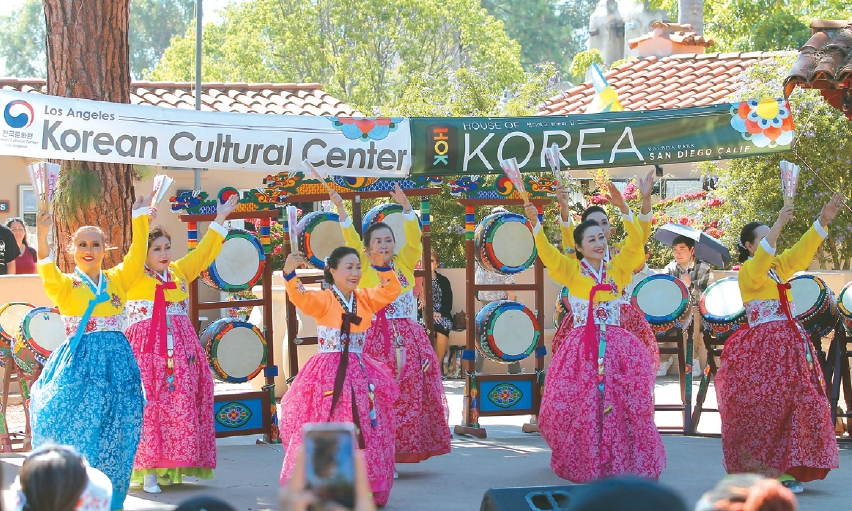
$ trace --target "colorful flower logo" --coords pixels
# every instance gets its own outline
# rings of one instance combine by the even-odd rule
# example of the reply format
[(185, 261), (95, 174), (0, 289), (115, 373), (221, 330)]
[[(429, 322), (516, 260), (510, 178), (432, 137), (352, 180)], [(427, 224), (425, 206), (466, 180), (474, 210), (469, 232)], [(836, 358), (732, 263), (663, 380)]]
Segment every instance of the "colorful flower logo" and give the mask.
[(774, 147), (788, 145), (792, 143), (795, 131), (791, 110), (785, 99), (764, 98), (760, 100), (748, 100), (732, 106), (731, 111), (732, 118), (731, 126), (740, 133), (745, 140), (750, 140), (756, 147)]
[(229, 428), (238, 428), (245, 425), (248, 422), (252, 415), (251, 411), (244, 403), (234, 401), (236, 402), (230, 402), (220, 408), (216, 415), (216, 421), (223, 426)]
[(402, 117), (392, 118), (378, 118), (330, 117), (334, 127), (342, 131), (346, 139), (367, 141), (368, 140), (384, 140), (391, 132), (396, 131), (403, 119)]
[(502, 408), (510, 408), (518, 403), (523, 398), (523, 393), (520, 388), (510, 383), (505, 382), (497, 385), (489, 392), (488, 399), (495, 405)]

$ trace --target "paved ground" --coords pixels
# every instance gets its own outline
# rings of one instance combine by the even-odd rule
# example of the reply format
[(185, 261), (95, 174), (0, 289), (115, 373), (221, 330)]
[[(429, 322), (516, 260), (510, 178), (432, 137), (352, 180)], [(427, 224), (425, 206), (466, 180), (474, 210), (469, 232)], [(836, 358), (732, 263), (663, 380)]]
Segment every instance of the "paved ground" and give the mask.
[[(480, 420), (488, 432), (489, 439), (453, 438), (453, 453), (416, 465), (399, 465), (400, 478), (395, 483), (387, 510), (417, 510), (476, 511), (487, 488), (565, 484), (549, 468), (550, 450), (538, 434), (526, 435), (519, 430), (526, 417), (495, 417)], [(134, 487), (125, 508), (132, 511), (173, 509), (175, 504), (189, 497), (205, 493), (224, 498), (241, 511), (277, 510), (278, 479), (283, 453), (282, 446), (254, 445), (255, 437), (221, 439), (218, 443), (218, 466), (215, 479), (208, 481), (193, 480), (179, 487), (169, 488), (161, 495), (151, 496)], [(661, 478), (661, 482), (675, 488), (691, 506), (701, 495), (723, 476), (720, 440), (716, 438), (664, 436), (668, 465)], [(806, 485), (806, 493), (799, 498), (802, 511), (852, 511), (852, 447), (841, 446), (841, 468), (831, 473), (826, 480)], [(461, 418), (462, 382), (451, 381), (445, 384), (451, 408), (451, 424), (457, 424)], [(661, 404), (677, 400), (677, 388), (674, 376), (658, 380), (657, 399)], [(7, 489), (21, 461), (21, 456), (13, 455), (3, 457), (4, 479), (2, 488)], [(718, 414), (708, 413), (701, 420), (701, 430), (708, 433), (719, 432)], [(673, 424), (679, 419), (671, 413), (658, 416), (658, 424)], [(711, 390), (708, 405), (713, 405)]]

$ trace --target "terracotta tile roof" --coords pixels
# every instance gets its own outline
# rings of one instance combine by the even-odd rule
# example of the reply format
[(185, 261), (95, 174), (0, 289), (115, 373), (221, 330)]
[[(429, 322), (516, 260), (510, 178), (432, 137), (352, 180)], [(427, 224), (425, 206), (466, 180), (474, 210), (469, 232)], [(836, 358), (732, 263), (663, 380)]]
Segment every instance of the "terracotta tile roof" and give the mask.
[(848, 117), (852, 120), (852, 21), (816, 20), (810, 24), (813, 34), (802, 48), (799, 56), (784, 81), (784, 93), (789, 96), (795, 87), (820, 89), (826, 100), (833, 106), (845, 112)]
[(641, 42), (655, 37), (655, 33), (658, 28), (662, 31), (660, 35), (676, 43), (690, 46), (711, 47), (716, 43), (711, 39), (706, 39), (700, 34), (694, 32), (692, 25), (688, 24), (681, 25), (674, 23), (669, 23), (658, 21), (652, 23), (652, 31), (641, 36), (628, 41), (628, 45), (630, 49), (636, 49)]
[[(654, 56), (630, 60), (603, 74), (616, 92), (624, 109), (634, 111), (667, 108), (680, 108), (724, 103), (729, 95), (735, 92), (740, 86), (739, 77), (742, 72), (760, 60), (784, 55), (786, 52), (752, 52), (744, 53), (679, 54), (661, 58)], [(595, 94), (591, 82), (585, 82), (550, 99), (540, 107), (538, 115), (562, 115), (583, 113)]]
[[(295, 84), (291, 83), (202, 83), (202, 111), (325, 116), (354, 115), (359, 114), (353, 108), (322, 90), (320, 84), (314, 83)], [(191, 109), (195, 109), (194, 83), (182, 82), (154, 82), (136, 81), (131, 84), (131, 104)], [(3, 78), (0, 81), (0, 89), (39, 93), (46, 93), (46, 80)]]

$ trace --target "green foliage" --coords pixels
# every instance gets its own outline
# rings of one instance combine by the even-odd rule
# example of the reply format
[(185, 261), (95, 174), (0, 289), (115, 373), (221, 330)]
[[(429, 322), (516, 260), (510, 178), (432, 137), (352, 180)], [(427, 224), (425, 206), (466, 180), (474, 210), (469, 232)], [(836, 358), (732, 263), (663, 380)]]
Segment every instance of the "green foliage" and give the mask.
[[(797, 138), (794, 142), (794, 152), (732, 160), (725, 166), (716, 167), (713, 163), (702, 164), (702, 170), (719, 176), (718, 195), (727, 202), (718, 210), (719, 227), (726, 232), (722, 239), (729, 248), (733, 249), (743, 226), (750, 221), (760, 221), (771, 225), (783, 205), (779, 174), (779, 162), (783, 159), (802, 165), (799, 185), (797, 190), (795, 219), (786, 226), (779, 241), (780, 246), (789, 247), (799, 239), (818, 216), (823, 205), (829, 200), (832, 191), (802, 163), (808, 163), (822, 180), (846, 197), (852, 196), (852, 181), (849, 174), (852, 139), (852, 124), (840, 111), (833, 108), (820, 96), (818, 91), (797, 89), (791, 96), (790, 103), (796, 124)], [(780, 96), (782, 80), (795, 60), (796, 55), (758, 63), (745, 74), (742, 90), (733, 100)], [(830, 261), (835, 269), (849, 269), (852, 256), (852, 216), (848, 210), (842, 210), (831, 225), (829, 237), (823, 245), (827, 253), (822, 262)]]
[(569, 72), (577, 82), (584, 82), (585, 80), (587, 70), (591, 67), (593, 63), (603, 67), (604, 61), (601, 52), (597, 49), (594, 48), (589, 50), (580, 52), (574, 56), (569, 69)]
[(94, 172), (71, 167), (64, 167), (60, 173), (53, 201), (55, 208), (55, 214), (61, 217), (70, 219), (77, 223), (80, 219), (78, 213), (97, 204), (102, 199), (102, 184), (98, 175)]
[[(131, 0), (129, 16), (129, 40), (131, 73), (135, 78), (140, 78), (157, 63), (173, 36), (184, 32), (194, 15), (195, 0)], [(7, 16), (0, 16), (0, 56), (6, 57), (5, 70), (6, 75), (24, 78), (44, 78), (46, 74), (46, 36), (44, 8), (41, 0), (26, 0), (19, 10), (13, 12)]]
[[(849, 19), (848, 2), (839, 0), (704, 0), (705, 34), (716, 41), (715, 51), (727, 52), (738, 51), (767, 51), (789, 49), (799, 49), (811, 36), (809, 25), (813, 19)], [(650, 8), (667, 10), (673, 19), (677, 19), (678, 0), (650, 0)]]
[[(286, 82), (318, 82), (330, 93), (369, 114), (377, 107), (395, 104), (410, 84), (431, 85), (435, 95), (448, 93), (450, 77), (456, 67), (475, 69), (486, 78), (488, 92), (493, 94), (523, 79), (519, 45), (507, 36), (500, 21), (489, 15), (475, 2), (459, 0), (248, 0), (243, 3), (230, 5), (221, 13), (222, 23), (206, 25), (204, 32), (203, 80), (208, 81)], [(166, 80), (191, 80), (194, 72), (194, 28), (190, 27), (185, 36), (176, 37), (150, 78)]]
[(26, 0), (19, 10), (13, 12), (6, 16), (0, 16), (0, 56), (5, 57), (5, 75), (23, 78), (42, 77), (46, 76), (46, 56), (45, 52), (46, 44), (45, 18), (42, 0)]
[(483, 0), (482, 5), (492, 16), (503, 21), (507, 35), (521, 44), (521, 61), (525, 71), (533, 71), (537, 65), (553, 62), (561, 74), (567, 75), (572, 56), (585, 49), (590, 16), (596, 5), (598, 0), (576, 0), (569, 2), (553, 0)]

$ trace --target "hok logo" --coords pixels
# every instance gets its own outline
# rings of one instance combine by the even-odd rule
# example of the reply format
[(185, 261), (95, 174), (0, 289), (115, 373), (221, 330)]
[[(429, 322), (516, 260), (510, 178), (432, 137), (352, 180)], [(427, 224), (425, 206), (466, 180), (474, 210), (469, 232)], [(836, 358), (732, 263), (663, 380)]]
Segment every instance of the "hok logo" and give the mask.
[(457, 156), (457, 127), (449, 125), (429, 125), (426, 130), (426, 139), (427, 156), (426, 158), (427, 170), (450, 170), (455, 169)]
[(34, 110), (30, 104), (22, 100), (13, 100), (7, 104), (4, 110), (4, 120), (9, 127), (17, 129), (26, 128), (30, 126), (34, 119)]

